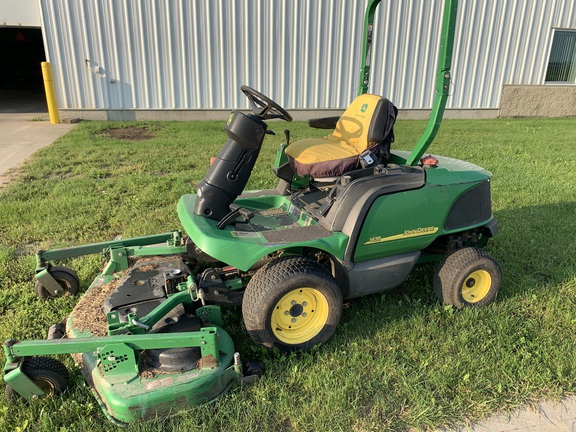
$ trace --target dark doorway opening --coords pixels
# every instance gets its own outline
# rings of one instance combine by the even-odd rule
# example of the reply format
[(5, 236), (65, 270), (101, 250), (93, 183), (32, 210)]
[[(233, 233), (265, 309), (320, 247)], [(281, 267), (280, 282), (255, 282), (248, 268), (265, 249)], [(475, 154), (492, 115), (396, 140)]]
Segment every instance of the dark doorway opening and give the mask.
[(0, 113), (8, 113), (47, 112), (41, 68), (41, 62), (45, 61), (45, 52), (41, 29), (37, 27), (0, 27)]

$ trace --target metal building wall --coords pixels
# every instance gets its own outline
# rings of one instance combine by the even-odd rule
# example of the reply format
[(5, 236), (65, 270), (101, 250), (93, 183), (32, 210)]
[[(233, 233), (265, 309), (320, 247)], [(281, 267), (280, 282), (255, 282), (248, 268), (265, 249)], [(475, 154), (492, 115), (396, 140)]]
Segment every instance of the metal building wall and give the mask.
[(555, 28), (576, 28), (576, 3), (572, 0), (466, 0), (462, 6), (458, 20), (456, 49), (454, 59), (454, 76), (455, 88), (454, 95), (449, 101), (448, 107), (474, 108), (479, 107), (496, 108), (500, 107), (500, 96), (504, 84), (528, 85), (544, 85), (547, 66)]
[[(460, 0), (457, 20), (452, 72), (453, 82), (453, 94), (448, 100), (447, 107), (463, 109), (494, 109), (499, 107), (501, 91), (504, 84), (544, 85), (548, 57), (552, 42), (553, 28), (576, 28), (576, 3), (572, 0)], [(385, 94), (400, 107), (410, 109), (431, 108), (434, 95), (433, 89), (434, 73), (438, 52), (439, 30), (442, 17), (442, 1), (388, 1), (382, 0), (375, 28), (385, 28), (386, 16), (394, 18), (382, 38), (377, 36), (374, 51), (376, 57), (372, 77), (371, 92)]]
[[(205, 110), (243, 108), (249, 107), (239, 88), (243, 83), (255, 87), (289, 109), (345, 108), (357, 92), (365, 0), (124, 0), (39, 0), (49, 60), (53, 65), (60, 109), (144, 109)], [(502, 84), (543, 84), (554, 27), (576, 28), (576, 7), (573, 0), (460, 0), (453, 65), (454, 93), (448, 104), (448, 108), (498, 108)], [(403, 109), (426, 109), (432, 106), (433, 87), (443, 0), (383, 0), (378, 11), (370, 92), (385, 95)]]

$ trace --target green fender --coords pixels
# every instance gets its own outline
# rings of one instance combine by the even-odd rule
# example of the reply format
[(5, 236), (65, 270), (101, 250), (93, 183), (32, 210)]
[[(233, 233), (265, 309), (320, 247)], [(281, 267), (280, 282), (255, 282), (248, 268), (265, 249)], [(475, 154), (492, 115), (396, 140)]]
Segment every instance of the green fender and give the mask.
[[(262, 258), (279, 250), (299, 248), (315, 248), (326, 252), (342, 260), (349, 237), (341, 232), (330, 232), (319, 226), (316, 222), (293, 208), (287, 196), (273, 195), (265, 195), (236, 199), (235, 204), (255, 212), (255, 216), (250, 222), (250, 226), (257, 226), (257, 229), (251, 229), (244, 224), (237, 226), (230, 225), (223, 229), (218, 229), (216, 221), (196, 215), (193, 211), (196, 195), (190, 194), (181, 197), (177, 207), (179, 217), (184, 229), (196, 246), (211, 257), (242, 270), (246, 271)], [(286, 218), (290, 218), (291, 224), (286, 226)]]

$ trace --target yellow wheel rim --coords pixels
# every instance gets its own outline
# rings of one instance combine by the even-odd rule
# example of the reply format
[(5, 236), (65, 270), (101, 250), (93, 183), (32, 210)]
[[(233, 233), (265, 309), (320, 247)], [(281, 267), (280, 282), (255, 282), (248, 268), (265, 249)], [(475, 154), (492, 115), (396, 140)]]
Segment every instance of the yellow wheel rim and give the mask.
[(42, 379), (32, 379), (32, 380), (45, 394), (41, 397), (48, 397), (54, 394), (55, 390), (55, 386), (50, 381)]
[(313, 288), (303, 287), (292, 291), (283, 296), (274, 307), (271, 318), (272, 331), (279, 341), (288, 344), (299, 344), (307, 342), (319, 334), (327, 322), (329, 313), (329, 308), (327, 298), (318, 290)]
[(468, 276), (462, 285), (461, 290), (463, 299), (469, 303), (475, 303), (484, 299), (489, 292), (492, 284), (492, 279), (488, 271), (482, 270), (477, 270)]

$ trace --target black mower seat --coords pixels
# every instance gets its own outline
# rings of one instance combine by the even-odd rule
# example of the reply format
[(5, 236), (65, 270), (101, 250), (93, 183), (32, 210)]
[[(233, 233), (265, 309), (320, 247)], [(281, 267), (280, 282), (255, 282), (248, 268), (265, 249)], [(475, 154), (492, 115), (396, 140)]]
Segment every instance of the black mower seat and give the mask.
[[(296, 174), (302, 177), (309, 175), (313, 178), (323, 178), (336, 177), (360, 167), (360, 154), (368, 149), (379, 158), (384, 159), (390, 157), (390, 144), (394, 141), (393, 128), (397, 113), (397, 109), (389, 100), (376, 95), (364, 94), (356, 98), (340, 118), (336, 118), (333, 133), (323, 138), (312, 138), (304, 139), (294, 142), (287, 146), (285, 152)], [(320, 119), (309, 123), (321, 124)]]

